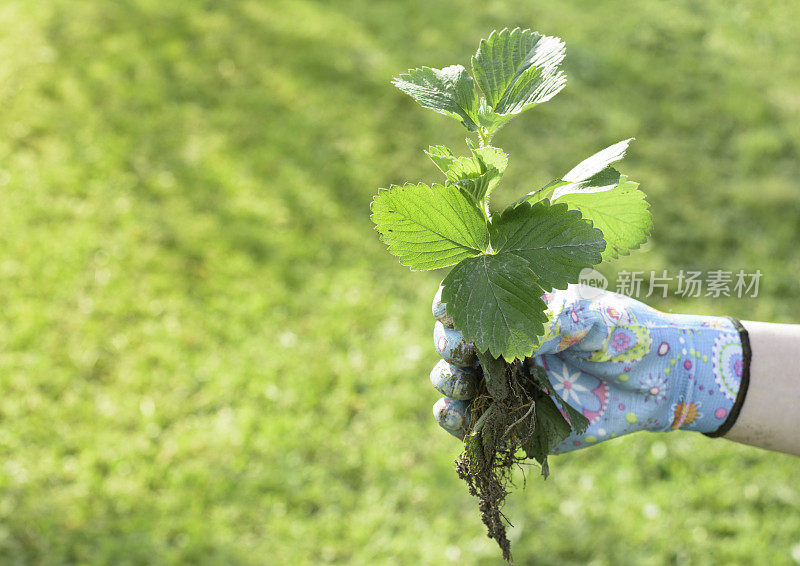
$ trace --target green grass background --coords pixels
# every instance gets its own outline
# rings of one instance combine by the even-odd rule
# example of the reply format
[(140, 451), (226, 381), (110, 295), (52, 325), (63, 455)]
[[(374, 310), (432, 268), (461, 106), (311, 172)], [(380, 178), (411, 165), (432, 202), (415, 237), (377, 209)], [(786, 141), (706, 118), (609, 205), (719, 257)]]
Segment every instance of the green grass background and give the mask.
[[(436, 397), (426, 375), (437, 359), (431, 340), (430, 302), (443, 272), (411, 273), (386, 253), (369, 221), (369, 202), (379, 186), (438, 177), (421, 150), (438, 142), (463, 149), (464, 132), (456, 122), (420, 108), (388, 84), (392, 76), (412, 66), (464, 63), (492, 28), (521, 26), (560, 36), (568, 43), (568, 86), (554, 101), (513, 121), (494, 140), (512, 155), (498, 205), (555, 177), (598, 149), (633, 135), (638, 138), (622, 168), (648, 192), (656, 225), (650, 244), (604, 271), (612, 278), (617, 269), (759, 269), (764, 273), (758, 299), (651, 300), (657, 308), (788, 322), (800, 320), (800, 167), (800, 4), (791, 0), (540, 2), (487, 0), (375, 2), (370, 0), (160, 1), (5, 0), (0, 7), (0, 564), (496, 564), (499, 550), (483, 533), (476, 507), (451, 467), (460, 444), (436, 427), (429, 410)], [(792, 564), (800, 561), (800, 460), (689, 433), (638, 434), (552, 460), (552, 477), (544, 484), (531, 469), (526, 490), (517, 489), (506, 507), (518, 565)]]

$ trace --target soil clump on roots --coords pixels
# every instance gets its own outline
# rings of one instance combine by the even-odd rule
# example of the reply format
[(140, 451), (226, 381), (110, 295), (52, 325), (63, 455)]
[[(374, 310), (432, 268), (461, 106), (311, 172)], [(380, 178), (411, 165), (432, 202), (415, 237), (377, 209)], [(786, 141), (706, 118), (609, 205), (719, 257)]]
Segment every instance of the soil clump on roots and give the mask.
[(465, 449), (455, 462), (458, 476), (467, 483), (469, 493), (479, 499), (479, 509), (489, 537), (495, 540), (502, 551), (503, 558), (510, 564), (514, 563), (506, 532), (506, 525), (512, 526), (502, 509), (511, 484), (514, 465), (521, 467), (527, 458), (534, 458), (541, 464), (543, 477), (548, 475), (547, 446), (540, 440), (543, 436), (541, 415), (537, 413), (548, 401), (555, 406), (547, 394), (547, 386), (537, 380), (539, 368), (529, 369), (518, 360), (508, 363), (483, 355), (480, 359), (484, 374), (479, 390), (470, 407), (470, 418), (465, 439)]

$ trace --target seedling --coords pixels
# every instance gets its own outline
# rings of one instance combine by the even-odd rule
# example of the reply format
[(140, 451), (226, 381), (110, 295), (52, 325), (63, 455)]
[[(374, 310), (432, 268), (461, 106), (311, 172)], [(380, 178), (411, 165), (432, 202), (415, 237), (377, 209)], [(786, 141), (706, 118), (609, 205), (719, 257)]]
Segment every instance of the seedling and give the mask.
[(457, 330), (476, 347), (484, 378), (479, 395), (472, 401), (464, 451), (457, 461), (457, 471), (480, 501), (480, 509), (490, 537), (497, 540), (507, 561), (512, 559), (501, 510), (513, 466), (531, 457), (540, 463), (544, 477), (548, 474), (547, 455), (574, 430), (582, 433), (589, 421), (557, 395), (545, 372), (521, 361), (533, 354), (549, 325), (543, 293), (578, 281), (581, 270), (628, 254), (646, 240), (652, 225), (644, 193), (611, 165), (623, 158), (631, 140), (620, 141), (583, 161), (562, 177), (525, 195), (501, 212), (492, 214), (490, 198), (506, 171), (509, 155), (491, 143), (495, 133), (516, 115), (552, 99), (567, 83), (560, 66), (566, 54), (563, 40), (519, 28), (494, 32), (482, 41), (472, 60), (472, 75), (460, 64), (438, 69), (425, 67), (413, 69), (394, 79), (393, 84), (423, 106), (459, 121), (475, 138), (467, 138), (467, 155), (458, 156), (442, 145), (431, 146), (426, 153), (445, 177), (439, 184), (411, 183), (380, 190), (372, 203), (372, 220), (391, 253), (412, 270), (428, 270), (454, 266), (443, 281), (442, 298)]

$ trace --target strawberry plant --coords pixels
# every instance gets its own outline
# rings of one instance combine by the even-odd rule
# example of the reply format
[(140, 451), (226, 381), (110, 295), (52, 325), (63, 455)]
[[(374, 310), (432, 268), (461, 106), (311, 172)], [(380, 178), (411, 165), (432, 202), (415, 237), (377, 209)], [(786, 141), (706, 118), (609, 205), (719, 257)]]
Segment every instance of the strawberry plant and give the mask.
[(492, 142), (494, 135), (514, 117), (552, 99), (567, 83), (561, 66), (566, 48), (561, 39), (519, 29), (496, 31), (482, 41), (471, 61), (472, 75), (461, 64), (438, 69), (420, 67), (394, 78), (393, 84), (424, 107), (459, 121), (474, 137), (466, 139), (466, 154), (460, 155), (441, 145), (431, 146), (426, 152), (444, 178), (434, 184), (410, 183), (379, 190), (372, 204), (372, 218), (383, 242), (402, 264), (416, 271), (453, 267), (443, 281), (442, 299), (455, 328), (476, 347), (483, 374), (482, 391), (472, 402), (464, 452), (457, 462), (457, 471), (480, 501), (481, 514), (491, 536), (501, 545), (505, 559), (512, 560), (501, 510), (512, 467), (531, 457), (539, 462), (544, 476), (548, 475), (547, 454), (573, 430), (582, 431), (589, 422), (556, 394), (545, 372), (521, 363), (535, 352), (549, 322), (542, 294), (578, 281), (581, 270), (627, 254), (645, 241), (652, 225), (644, 194), (612, 165), (623, 158), (631, 140), (620, 141), (581, 162), (562, 177), (523, 195), (516, 203), (499, 212), (493, 212), (489, 203), (508, 166), (509, 156)]

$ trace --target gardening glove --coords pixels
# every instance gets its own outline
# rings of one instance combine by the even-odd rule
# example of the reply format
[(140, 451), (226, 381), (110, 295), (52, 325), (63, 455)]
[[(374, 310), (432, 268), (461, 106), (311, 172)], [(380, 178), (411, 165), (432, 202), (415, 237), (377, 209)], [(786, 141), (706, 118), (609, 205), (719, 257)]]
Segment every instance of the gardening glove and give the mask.
[[(589, 428), (582, 434), (573, 433), (553, 450), (554, 454), (567, 452), (640, 430), (653, 431), (692, 430), (720, 437), (733, 425), (743, 402), (749, 376), (749, 345), (746, 332), (736, 320), (723, 317), (684, 315), (663, 313), (629, 297), (581, 285), (571, 285), (565, 290), (544, 294), (549, 322), (540, 345), (524, 363), (528, 368), (535, 364), (544, 369), (556, 393), (589, 420)], [(431, 370), (431, 383), (445, 396), (434, 405), (434, 415), (442, 427), (455, 436), (463, 439), (469, 419), (469, 405), (482, 376), (474, 348), (455, 330), (442, 302), (440, 288), (433, 303), (433, 313), (437, 320), (434, 332), (435, 346), (443, 359)]]

